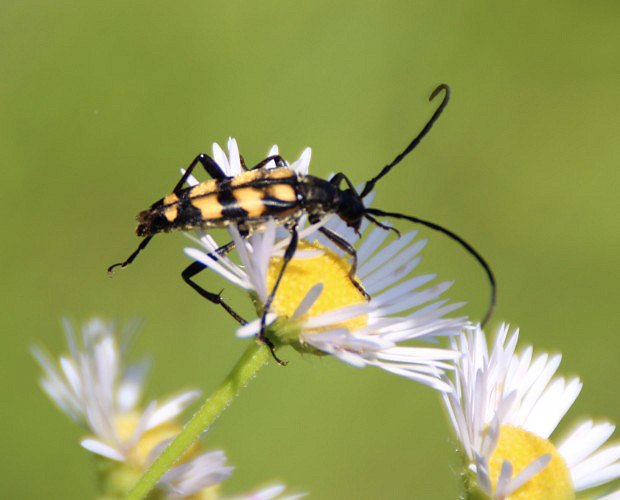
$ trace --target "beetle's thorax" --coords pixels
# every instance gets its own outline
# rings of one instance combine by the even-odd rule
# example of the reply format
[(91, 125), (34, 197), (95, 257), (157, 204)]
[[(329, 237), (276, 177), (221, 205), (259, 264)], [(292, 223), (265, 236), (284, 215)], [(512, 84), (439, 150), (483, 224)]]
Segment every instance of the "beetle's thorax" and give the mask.
[(319, 217), (331, 213), (336, 214), (350, 226), (358, 230), (365, 212), (365, 207), (362, 200), (358, 194), (351, 189), (341, 190), (330, 182), (326, 180), (308, 175), (300, 179), (299, 189), (302, 196), (304, 208), (305, 212), (312, 216)]

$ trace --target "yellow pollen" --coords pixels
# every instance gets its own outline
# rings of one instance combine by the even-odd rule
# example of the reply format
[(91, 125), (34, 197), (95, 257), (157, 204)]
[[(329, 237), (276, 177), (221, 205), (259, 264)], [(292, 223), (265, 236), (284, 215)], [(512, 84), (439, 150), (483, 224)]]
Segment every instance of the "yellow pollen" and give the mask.
[[(294, 257), (288, 265), (277, 291), (271, 309), (279, 316), (291, 317), (308, 291), (318, 283), (323, 283), (322, 293), (310, 309), (301, 319), (302, 320), (336, 309), (366, 302), (364, 295), (353, 284), (349, 278), (350, 263), (346, 260), (317, 242), (312, 243), (300, 242), (297, 251), (310, 250), (319, 250), (321, 255), (314, 257)], [(267, 275), (267, 290), (272, 289), (282, 265), (282, 258), (272, 258), (269, 265)], [(368, 319), (367, 315), (361, 315), (337, 325), (352, 330), (365, 326)]]
[(534, 460), (542, 455), (551, 454), (552, 458), (546, 467), (510, 496), (510, 500), (566, 500), (575, 498), (570, 472), (565, 462), (551, 442), (523, 429), (508, 425), (502, 425), (497, 446), (489, 461), (489, 471), (493, 487), (495, 489), (504, 459), (510, 461), (513, 467), (513, 478)]

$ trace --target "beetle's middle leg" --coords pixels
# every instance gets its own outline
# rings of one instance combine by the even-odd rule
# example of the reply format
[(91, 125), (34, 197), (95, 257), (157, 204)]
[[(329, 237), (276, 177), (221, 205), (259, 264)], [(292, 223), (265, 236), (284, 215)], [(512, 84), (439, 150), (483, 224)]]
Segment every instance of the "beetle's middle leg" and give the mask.
[(266, 328), (266, 318), (282, 278), (288, 265), (296, 252), (298, 244), (298, 238), (297, 221), (287, 226), (287, 228), (291, 235), (291, 239), (284, 253), (282, 265), (273, 287), (263, 307), (263, 314), (261, 318), (260, 330), (258, 338), (269, 347), (272, 355), (278, 364), (284, 366), (288, 363), (279, 358), (275, 352), (275, 347), (273, 343), (265, 334)]
[(360, 292), (366, 300), (370, 300), (370, 295), (365, 290), (360, 282), (356, 278), (358, 259), (357, 253), (354, 247), (345, 239), (337, 233), (325, 227), (321, 227), (317, 230), (320, 232), (342, 250), (350, 256), (352, 260), (349, 272), (349, 278), (351, 282)]

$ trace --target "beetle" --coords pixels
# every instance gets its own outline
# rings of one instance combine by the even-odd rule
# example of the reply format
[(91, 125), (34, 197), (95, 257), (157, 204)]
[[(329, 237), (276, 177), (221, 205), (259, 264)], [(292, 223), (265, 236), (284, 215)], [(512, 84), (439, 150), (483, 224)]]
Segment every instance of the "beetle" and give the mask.
[[(266, 316), (287, 266), (295, 254), (298, 243), (298, 228), (300, 217), (306, 214), (310, 223), (319, 223), (327, 214), (335, 214), (358, 233), (364, 219), (386, 230), (397, 230), (380, 222), (376, 217), (386, 217), (405, 220), (422, 225), (446, 235), (457, 242), (478, 261), (486, 273), (491, 287), (490, 303), (482, 322), (483, 327), (491, 316), (496, 300), (497, 288), (494, 274), (489, 264), (469, 243), (452, 231), (436, 223), (413, 216), (366, 207), (363, 201), (374, 189), (377, 182), (386, 175), (416, 147), (430, 130), (449, 102), (451, 93), (449, 85), (441, 84), (429, 95), (431, 101), (443, 91), (443, 99), (425, 126), (401, 153), (358, 191), (344, 173), (337, 173), (329, 180), (294, 172), (279, 155), (269, 156), (250, 169), (241, 161), (245, 171), (234, 177), (227, 176), (217, 163), (205, 153), (201, 153), (192, 161), (170, 194), (152, 204), (150, 208), (138, 214), (137, 236), (144, 237), (137, 249), (124, 261), (108, 267), (109, 274), (115, 267), (127, 267), (158, 233), (196, 228), (206, 229), (236, 226), (242, 237), (247, 237), (253, 232), (262, 230), (267, 220), (273, 219), (290, 233), (290, 240), (283, 257), (282, 265), (273, 287), (264, 305), (259, 340), (268, 345), (275, 360), (280, 364), (286, 364), (276, 356), (273, 343), (265, 336)], [(182, 279), (204, 298), (223, 307), (240, 324), (247, 323), (222, 299), (221, 294), (209, 292), (195, 283), (192, 278), (208, 266), (196, 260), (182, 272)], [(350, 279), (367, 298), (366, 293), (356, 279), (357, 257), (355, 249), (345, 238), (324, 226), (317, 230), (351, 257)], [(202, 166), (211, 179), (191, 187), (183, 187), (197, 165)], [(223, 255), (231, 251), (235, 245), (232, 241), (216, 249), (213, 254)]]

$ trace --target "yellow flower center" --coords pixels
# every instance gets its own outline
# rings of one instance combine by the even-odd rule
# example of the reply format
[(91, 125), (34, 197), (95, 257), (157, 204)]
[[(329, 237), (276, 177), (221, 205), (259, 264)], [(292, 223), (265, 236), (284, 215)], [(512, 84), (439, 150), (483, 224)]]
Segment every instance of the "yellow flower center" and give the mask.
[[(178, 424), (171, 422), (165, 422), (143, 433), (138, 440), (129, 451), (129, 455), (128, 460), (134, 465), (142, 467), (146, 465), (150, 455), (154, 448), (163, 441), (173, 438), (180, 432), (181, 428)], [(115, 420), (115, 428), (117, 435), (122, 442), (127, 442), (131, 439), (139, 421), (139, 415), (135, 412), (131, 412), (122, 415), (118, 415)]]
[[(161, 443), (175, 437), (181, 429), (181, 426), (173, 422), (165, 422), (141, 434), (140, 438), (134, 443), (132, 439), (140, 420), (140, 414), (134, 411), (123, 414), (116, 415), (114, 421), (114, 429), (118, 440), (122, 443), (125, 460), (121, 462), (112, 461), (99, 457), (99, 470), (102, 494), (99, 498), (103, 499), (124, 498), (144, 472), (149, 463), (152, 451)], [(197, 445), (193, 445), (181, 456), (181, 462), (191, 459), (192, 455), (196, 453)]]
[[(302, 257), (294, 257), (289, 263), (276, 293), (271, 310), (279, 316), (291, 317), (299, 305), (301, 301), (312, 287), (319, 283), (323, 283), (323, 290), (319, 297), (309, 310), (299, 319), (303, 320), (336, 309), (366, 302), (365, 297), (349, 278), (350, 263), (329, 249), (316, 242), (312, 243), (300, 242), (297, 250), (318, 250), (322, 253), (318, 256)], [(282, 265), (282, 258), (272, 258), (269, 264), (267, 275), (267, 289), (272, 290)], [(368, 319), (367, 315), (360, 315), (336, 325), (352, 330), (365, 326)]]
[(510, 461), (513, 467), (513, 478), (534, 460), (543, 455), (550, 454), (552, 458), (546, 467), (510, 496), (510, 500), (561, 500), (574, 498), (574, 491), (569, 469), (561, 456), (551, 442), (527, 431), (510, 425), (502, 425), (497, 446), (489, 461), (489, 470), (493, 487), (495, 489), (504, 459)]

